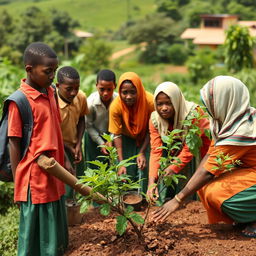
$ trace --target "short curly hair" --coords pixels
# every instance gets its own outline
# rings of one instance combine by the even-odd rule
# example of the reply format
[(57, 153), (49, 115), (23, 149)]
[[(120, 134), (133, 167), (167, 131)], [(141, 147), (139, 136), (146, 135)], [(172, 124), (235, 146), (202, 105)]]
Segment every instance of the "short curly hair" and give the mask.
[(23, 57), (23, 61), (25, 65), (29, 65), (27, 64), (33, 65), (37, 65), (41, 63), (42, 61), (42, 57), (55, 58), (57, 59), (57, 55), (54, 50), (47, 45), (47, 44), (40, 42), (34, 42), (27, 46), (27, 47), (24, 52)]
[(97, 75), (96, 81), (98, 84), (99, 80), (110, 81), (114, 81), (112, 82), (116, 83), (116, 77), (114, 72), (108, 69), (102, 69), (104, 70), (100, 70)]
[(81, 78), (80, 77), (78, 71), (74, 68), (70, 66), (65, 66), (61, 68), (60, 68), (57, 73), (57, 82), (60, 84), (64, 83), (66, 77), (67, 78), (76, 80)]

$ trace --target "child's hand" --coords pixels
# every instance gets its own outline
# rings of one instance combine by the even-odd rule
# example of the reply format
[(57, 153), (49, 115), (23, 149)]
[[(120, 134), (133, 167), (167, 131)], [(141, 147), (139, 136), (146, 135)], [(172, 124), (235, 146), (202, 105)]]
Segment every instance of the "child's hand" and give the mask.
[(120, 167), (117, 173), (119, 176), (123, 174), (126, 174), (127, 172), (126, 167), (122, 166), (123, 167)]
[(154, 183), (148, 186), (147, 195), (151, 201), (155, 202), (159, 197), (158, 189), (157, 184)]
[[(105, 149), (107, 148), (101, 147), (101, 151), (104, 155), (108, 155), (110, 153)], [(112, 143), (110, 142), (106, 142), (103, 144), (109, 147), (113, 146), (112, 145)]]
[(168, 167), (163, 171), (165, 172), (164, 176), (170, 176), (174, 174), (175, 174), (173, 170), (169, 169), (169, 167)]
[(164, 205), (155, 211), (153, 212), (152, 217), (154, 222), (163, 222), (168, 216), (179, 208), (180, 203), (174, 198), (173, 199), (164, 204)]
[(146, 158), (144, 153), (140, 153), (138, 157), (137, 158), (137, 164), (139, 169), (143, 170), (146, 166)]
[(82, 154), (81, 147), (82, 146), (78, 145), (75, 147), (74, 153), (74, 157), (75, 161), (74, 159), (74, 164), (76, 164), (82, 161)]

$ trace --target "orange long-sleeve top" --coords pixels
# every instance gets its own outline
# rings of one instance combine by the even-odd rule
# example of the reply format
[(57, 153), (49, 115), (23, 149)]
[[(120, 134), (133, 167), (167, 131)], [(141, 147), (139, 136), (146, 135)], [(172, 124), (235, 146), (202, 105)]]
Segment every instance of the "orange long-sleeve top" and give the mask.
[[(159, 149), (163, 144), (161, 137), (158, 130), (154, 125), (151, 119), (150, 118), (149, 124), (150, 138), (151, 150), (150, 154), (150, 158), (149, 177), (152, 178), (157, 179), (158, 177), (158, 170), (160, 166), (160, 159), (162, 156), (163, 149)], [(177, 157), (181, 160), (181, 164), (178, 165), (180, 166), (175, 165), (171, 165), (168, 167), (176, 173), (178, 173), (192, 160), (193, 156), (193, 155), (190, 151), (187, 145), (185, 144), (182, 148)], [(211, 141), (205, 134), (204, 130), (209, 128), (209, 120), (206, 118), (204, 118), (199, 121), (199, 125), (201, 132), (202, 145), (200, 149), (200, 154), (202, 159), (203, 158), (207, 152), (210, 145)], [(169, 129), (167, 130), (172, 131), (173, 127), (170, 123)]]
[[(209, 223), (215, 223), (223, 221), (227, 223), (231, 223), (234, 221), (224, 213), (221, 208), (222, 203), (226, 200), (230, 198), (240, 192), (256, 184), (256, 160), (255, 156), (256, 152), (256, 146), (237, 146), (231, 145), (215, 146), (212, 144), (208, 152), (209, 156), (203, 167), (216, 177), (197, 192), (203, 204), (207, 211), (208, 219)], [(242, 165), (231, 171), (222, 170), (218, 169), (220, 168), (214, 169), (214, 167), (218, 167), (218, 163), (216, 161), (217, 155), (221, 152), (225, 155), (229, 155), (231, 159), (227, 160), (224, 165), (229, 164), (236, 160), (241, 160), (241, 164)]]

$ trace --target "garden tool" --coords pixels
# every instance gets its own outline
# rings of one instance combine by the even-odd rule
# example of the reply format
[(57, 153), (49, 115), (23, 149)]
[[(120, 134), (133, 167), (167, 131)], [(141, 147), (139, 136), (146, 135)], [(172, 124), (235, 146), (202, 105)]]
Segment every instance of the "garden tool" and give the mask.
[[(38, 157), (37, 162), (40, 167), (66, 184), (72, 187), (73, 188), (82, 195), (84, 196), (88, 196), (91, 192), (92, 188), (88, 186), (84, 186), (83, 184), (78, 184), (78, 179), (58, 163), (53, 157), (49, 158), (43, 154)], [(107, 200), (104, 196), (99, 193), (94, 193), (92, 196), (93, 200), (98, 203), (101, 204), (105, 203)]]

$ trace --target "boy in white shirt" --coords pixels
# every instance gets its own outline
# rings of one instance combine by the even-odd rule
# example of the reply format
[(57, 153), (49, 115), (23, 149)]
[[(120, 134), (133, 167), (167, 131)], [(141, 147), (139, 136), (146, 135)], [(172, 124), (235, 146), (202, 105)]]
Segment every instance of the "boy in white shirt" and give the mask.
[(87, 117), (87, 133), (85, 133), (85, 152), (87, 161), (91, 161), (95, 160), (98, 156), (103, 154), (107, 154), (106, 149), (97, 147), (106, 143), (101, 136), (104, 133), (108, 133), (109, 115), (109, 106), (113, 100), (118, 94), (114, 91), (116, 87), (116, 78), (114, 72), (107, 69), (105, 69), (98, 72), (97, 76), (96, 85), (97, 91), (92, 93), (87, 99), (89, 113)]

